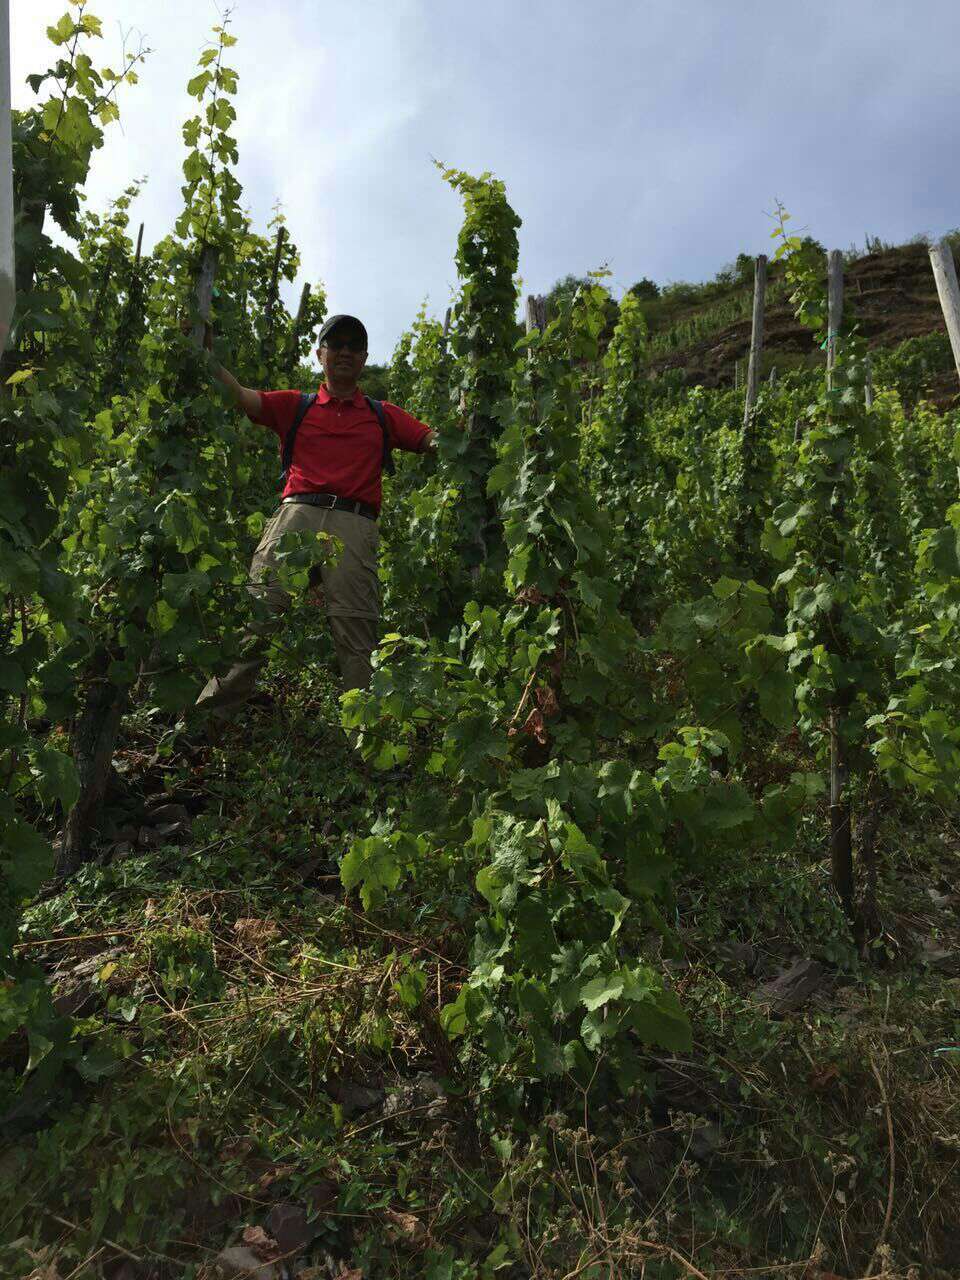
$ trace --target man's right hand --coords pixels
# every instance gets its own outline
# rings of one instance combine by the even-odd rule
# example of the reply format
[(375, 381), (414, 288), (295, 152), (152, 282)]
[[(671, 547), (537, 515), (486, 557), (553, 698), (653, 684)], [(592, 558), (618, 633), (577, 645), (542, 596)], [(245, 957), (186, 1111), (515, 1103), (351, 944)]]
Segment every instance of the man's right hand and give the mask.
[(257, 420), (261, 412), (261, 401), (259, 393), (255, 390), (242, 386), (232, 373), (224, 368), (217, 361), (211, 360), (211, 371), (215, 379), (223, 386), (238, 408), (247, 414), (252, 420)]
[[(213, 330), (209, 322), (204, 321), (204, 332), (202, 346), (205, 351), (212, 353), (213, 349)], [(190, 335), (194, 329), (194, 324), (189, 315), (185, 314), (181, 317), (180, 324), (180, 329), (184, 336)]]
[[(236, 378), (213, 358), (210, 363), (210, 373), (223, 386), (238, 408), (254, 420), (258, 419), (261, 411), (261, 402), (259, 392), (242, 386)], [(212, 355), (214, 338), (213, 326), (204, 321), (203, 349)], [(193, 326), (189, 318), (185, 315), (181, 321), (181, 331), (185, 334), (190, 334)]]

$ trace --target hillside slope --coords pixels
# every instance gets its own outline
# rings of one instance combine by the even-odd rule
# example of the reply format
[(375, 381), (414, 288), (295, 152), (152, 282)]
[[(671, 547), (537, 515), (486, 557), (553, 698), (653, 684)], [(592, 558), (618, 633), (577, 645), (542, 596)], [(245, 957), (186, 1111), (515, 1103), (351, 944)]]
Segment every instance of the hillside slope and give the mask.
[[(539, 1280), (576, 1274), (585, 1242), (606, 1261), (585, 1275), (715, 1280), (775, 1273), (797, 1280), (876, 1276), (856, 1265), (880, 1241), (882, 1276), (902, 1280), (920, 1274), (895, 1259), (925, 1260), (924, 1277), (947, 1280), (957, 1253), (957, 1089), (955, 996), (960, 955), (954, 868), (960, 833), (954, 816), (904, 807), (886, 812), (880, 840), (883, 932), (876, 967), (859, 962), (815, 844), (777, 856), (755, 849), (715, 862), (707, 896), (702, 872), (691, 866), (676, 882), (677, 946), (650, 942), (691, 1016), (696, 1047), (689, 1055), (645, 1054), (637, 1087), (601, 1089), (584, 1129), (564, 1118), (564, 1107), (586, 1109), (567, 1078), (518, 1096), (517, 1136), (491, 1126), (483, 1105), (494, 1084), (476, 1054), (460, 1058), (438, 1026), (442, 1009), (466, 976), (475, 907), (450, 884), (406, 885), (383, 910), (367, 911), (342, 885), (338, 867), (357, 831), (396, 811), (412, 777), (383, 775), (373, 789), (338, 731), (335, 687), (324, 669), (305, 675), (280, 659), (257, 705), (215, 750), (187, 748), (154, 715), (139, 713), (117, 758), (126, 790), (111, 812), (113, 834), (96, 863), (28, 911), (23, 937), (90, 1050), (39, 1118), (25, 1113), (11, 1126), (0, 1170), (0, 1275), (35, 1280), (223, 1280), (245, 1259), (263, 1279), (340, 1280)], [(895, 1217), (881, 1225), (895, 1176)]]
[[(909, 244), (861, 257), (846, 267), (846, 299), (857, 324), (873, 349), (888, 349), (912, 339), (938, 334), (947, 345), (946, 331), (926, 248), (923, 244)], [(750, 306), (753, 286), (742, 284), (732, 286), (727, 296), (671, 310), (668, 326), (658, 314), (659, 306), (651, 308), (652, 371), (659, 373), (670, 370), (682, 370), (684, 386), (733, 387), (737, 363), (748, 359), (751, 333)], [(777, 266), (773, 266), (768, 293), (763, 373), (775, 366), (781, 371), (820, 359), (810, 331), (799, 324), (789, 304)], [(937, 370), (926, 389), (927, 397), (944, 409), (955, 403), (956, 377), (953, 369)], [(724, 322), (723, 316), (740, 309), (743, 316)], [(702, 331), (692, 340), (685, 340), (687, 333)]]

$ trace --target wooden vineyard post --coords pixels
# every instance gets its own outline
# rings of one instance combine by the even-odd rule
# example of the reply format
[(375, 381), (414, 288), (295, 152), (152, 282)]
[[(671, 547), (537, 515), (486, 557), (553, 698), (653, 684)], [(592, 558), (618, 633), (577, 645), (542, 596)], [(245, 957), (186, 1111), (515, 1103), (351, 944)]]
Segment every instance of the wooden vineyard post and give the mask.
[(525, 312), (525, 330), (528, 335), (538, 328), (536, 312), (536, 298), (532, 295), (528, 295), (526, 299)]
[(16, 292), (13, 224), (14, 220), (13, 200), (9, 14), (9, 0), (0, 0), (0, 353), (5, 349), (12, 322)]
[(111, 248), (104, 264), (101, 277), (100, 285), (93, 313), (92, 324), (94, 332), (98, 332), (101, 324), (103, 310), (113, 270), (113, 256)]
[[(843, 735), (845, 715), (849, 702), (849, 690), (834, 692), (829, 716), (830, 754), (830, 840), (832, 877), (835, 888), (847, 914), (852, 917), (854, 909), (854, 894), (850, 802), (847, 790), (848, 776), (848, 760)], [(827, 375), (828, 389), (832, 390), (843, 311), (843, 258), (841, 250), (832, 250), (828, 255), (828, 308)], [(833, 519), (837, 526), (837, 541), (842, 539), (845, 514), (841, 485), (844, 477), (839, 474), (835, 477), (838, 488), (835, 492)], [(835, 605), (831, 611), (831, 629), (836, 637), (841, 634), (839, 606)], [(834, 571), (840, 567), (838, 563), (829, 567)]]
[(452, 318), (452, 308), (448, 307), (446, 310), (443, 325), (443, 337), (445, 341), (449, 336)]
[(945, 237), (929, 248), (930, 258), (958, 375), (960, 378), (960, 286), (958, 282), (956, 267), (951, 246)]
[[(751, 339), (748, 363), (746, 371), (745, 400), (740, 441), (741, 474), (733, 535), (734, 550), (740, 567), (749, 577), (753, 555), (759, 535), (757, 524), (756, 495), (760, 478), (758, 474), (759, 456), (756, 435), (756, 405), (758, 393), (764, 329), (764, 307), (767, 277), (767, 257), (761, 254), (756, 260)], [(740, 364), (736, 365), (738, 385)]]
[(874, 399), (874, 391), (872, 367), (872, 363), (868, 355), (866, 360), (865, 371), (865, 405), (868, 410), (873, 409)]
[(208, 246), (204, 249), (195, 290), (196, 309), (197, 317), (191, 333), (191, 338), (195, 346), (202, 349), (206, 324), (209, 320), (212, 306), (213, 292), (217, 266), (217, 253), (212, 247)]
[[(534, 332), (543, 333), (546, 327), (546, 298), (541, 296), (527, 295), (525, 311), (525, 328), (528, 335)], [(528, 361), (533, 361), (535, 357), (534, 349), (530, 347), (527, 352)], [(538, 380), (536, 373), (531, 369), (530, 375), (535, 384)]]
[[(145, 225), (141, 223), (139, 227), (133, 264), (127, 283), (127, 296), (120, 310), (109, 357), (105, 364), (99, 391), (100, 398), (105, 402), (122, 390), (125, 373), (130, 361), (134, 358), (134, 349), (143, 330), (144, 322), (144, 287), (141, 275), (141, 265)], [(105, 286), (98, 301), (95, 316), (99, 316), (103, 305)]]
[(776, 385), (778, 371), (776, 366), (772, 366), (770, 371), (768, 383), (771, 388)]
[(749, 429), (758, 393), (764, 334), (764, 306), (767, 278), (767, 256), (760, 255), (756, 258), (751, 340), (746, 385), (746, 394), (743, 423), (744, 431)]
[(297, 313), (291, 329), (284, 361), (284, 371), (288, 377), (292, 376), (296, 366), (298, 350), (311, 293), (311, 288), (309, 284), (305, 284), (302, 291)]
[(36, 273), (36, 259), (47, 214), (47, 200), (45, 195), (31, 197), (23, 192), (16, 208), (17, 228), (25, 233), (18, 257), (15, 252), (13, 229), (14, 225), (14, 198), (13, 194), (9, 0), (0, 0), (0, 388), (3, 395), (9, 378), (19, 367), (22, 359), (15, 348), (7, 349), (17, 295), (33, 290)]
[(528, 334), (536, 330), (542, 333), (546, 326), (546, 302), (545, 297), (529, 295), (526, 300), (526, 330)]
[(269, 373), (274, 354), (274, 313), (277, 301), (280, 264), (287, 229), (281, 224), (278, 231), (270, 282), (265, 308), (265, 326), (261, 344), (261, 357)]
[(827, 374), (828, 388), (832, 389), (833, 381), (833, 370), (836, 359), (836, 344), (842, 319), (843, 299), (843, 259), (841, 250), (831, 250), (828, 255), (828, 325), (827, 348)]

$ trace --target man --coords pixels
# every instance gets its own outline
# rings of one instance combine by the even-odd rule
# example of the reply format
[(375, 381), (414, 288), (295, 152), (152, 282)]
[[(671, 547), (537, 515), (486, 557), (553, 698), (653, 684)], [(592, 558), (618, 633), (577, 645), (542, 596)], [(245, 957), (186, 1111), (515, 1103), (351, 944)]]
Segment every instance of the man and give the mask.
[[(267, 524), (251, 563), (250, 590), (265, 599), (277, 622), (251, 633), (252, 656), (236, 664), (224, 678), (212, 677), (198, 698), (197, 708), (223, 721), (250, 697), (266, 658), (267, 642), (289, 600), (273, 574), (279, 539), (287, 532), (317, 531), (335, 536), (343, 545), (337, 562), (321, 567), (322, 585), (344, 691), (368, 686), (371, 676), (371, 654), (376, 645), (379, 604), (377, 556), (382, 467), (390, 446), (418, 453), (435, 446), (435, 435), (427, 426), (392, 403), (382, 403), (383, 424), (357, 384), (367, 360), (367, 331), (358, 318), (336, 314), (324, 323), (318, 336), (318, 354), (326, 379), (295, 432), (292, 456), (284, 456), (288, 465), (280, 506)], [(282, 453), (303, 401), (298, 391), (259, 392), (246, 387), (211, 358), (212, 374), (253, 422), (272, 430), (279, 438)]]

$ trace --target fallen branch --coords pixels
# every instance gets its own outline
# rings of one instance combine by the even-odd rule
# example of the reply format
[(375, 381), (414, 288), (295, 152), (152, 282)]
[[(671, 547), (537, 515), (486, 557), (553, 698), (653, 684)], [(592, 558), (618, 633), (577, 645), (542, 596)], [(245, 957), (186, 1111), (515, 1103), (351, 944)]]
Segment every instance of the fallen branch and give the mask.
[(885, 1242), (892, 1220), (895, 1184), (895, 1146), (891, 1110), (884, 1082), (875, 1062), (871, 1058), (870, 1063), (873, 1074), (877, 1081), (885, 1111), (888, 1140), (889, 1164), (888, 1192), (885, 1216), (880, 1235), (873, 1250), (867, 1270), (871, 1271), (880, 1249)]

